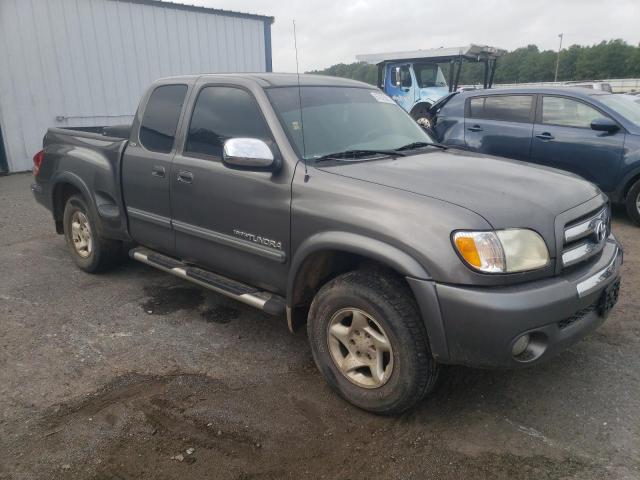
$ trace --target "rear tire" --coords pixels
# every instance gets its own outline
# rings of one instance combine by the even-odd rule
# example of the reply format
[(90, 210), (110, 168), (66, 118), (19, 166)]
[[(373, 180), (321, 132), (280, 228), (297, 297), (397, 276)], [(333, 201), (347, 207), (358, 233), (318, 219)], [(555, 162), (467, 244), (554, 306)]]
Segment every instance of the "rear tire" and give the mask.
[(313, 300), (309, 314), (308, 334), (315, 363), (332, 389), (353, 405), (373, 413), (389, 415), (403, 412), (414, 406), (435, 387), (439, 372), (439, 367), (432, 357), (425, 329), (416, 304), (407, 286), (391, 274), (379, 271), (354, 271), (342, 275), (323, 286)]
[(65, 206), (63, 218), (63, 224), (65, 239), (73, 260), (79, 268), (89, 273), (95, 273), (107, 270), (119, 263), (122, 257), (122, 242), (103, 238), (99, 236), (95, 219), (82, 196), (73, 194), (68, 200)]
[(628, 192), (626, 198), (626, 208), (629, 216), (636, 224), (640, 226), (640, 180), (637, 180), (631, 187)]

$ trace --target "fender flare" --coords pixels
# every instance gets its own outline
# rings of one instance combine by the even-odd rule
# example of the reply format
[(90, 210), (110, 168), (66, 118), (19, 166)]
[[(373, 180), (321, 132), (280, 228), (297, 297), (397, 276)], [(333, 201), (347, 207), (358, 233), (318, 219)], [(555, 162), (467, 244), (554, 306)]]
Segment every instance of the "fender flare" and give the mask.
[(286, 293), (287, 305), (291, 306), (296, 278), (300, 268), (306, 259), (314, 253), (324, 250), (331, 250), (351, 253), (372, 259), (393, 269), (404, 276), (426, 280), (432, 279), (431, 277), (422, 265), (412, 257), (398, 248), (389, 244), (363, 235), (340, 231), (328, 231), (313, 235), (305, 240), (297, 249), (292, 260)]
[(64, 211), (64, 205), (62, 205), (62, 209), (60, 212), (56, 212), (56, 192), (61, 184), (70, 184), (79, 190), (85, 199), (89, 208), (92, 210), (92, 215), (97, 223), (98, 231), (102, 232), (102, 225), (100, 217), (98, 214), (94, 196), (92, 195), (90, 190), (81, 177), (74, 173), (67, 171), (63, 171), (58, 173), (57, 173), (51, 182), (51, 203), (54, 219), (58, 220), (56, 213), (60, 213), (60, 220)]

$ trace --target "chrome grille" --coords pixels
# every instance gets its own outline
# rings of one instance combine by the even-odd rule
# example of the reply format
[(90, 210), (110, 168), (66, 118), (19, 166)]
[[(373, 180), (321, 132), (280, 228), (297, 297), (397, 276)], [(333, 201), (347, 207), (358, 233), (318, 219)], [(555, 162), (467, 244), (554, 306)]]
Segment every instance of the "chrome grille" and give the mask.
[(569, 267), (582, 262), (592, 257), (598, 253), (603, 249), (610, 232), (610, 215), (608, 205), (586, 216), (570, 223), (564, 228), (563, 249), (561, 258), (563, 267)]

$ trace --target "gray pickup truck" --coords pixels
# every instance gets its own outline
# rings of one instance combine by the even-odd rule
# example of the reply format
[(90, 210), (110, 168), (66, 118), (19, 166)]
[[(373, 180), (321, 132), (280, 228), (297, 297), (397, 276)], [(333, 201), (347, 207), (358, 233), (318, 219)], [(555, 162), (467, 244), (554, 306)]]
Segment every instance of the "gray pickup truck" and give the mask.
[(86, 272), (95, 273), (116, 264), (126, 251), (134, 259), (275, 315), (286, 316), (291, 331), (305, 322), (315, 362), (333, 389), (354, 405), (376, 413), (398, 413), (411, 407), (435, 387), (442, 364), (508, 368), (536, 364), (569, 346), (602, 323), (617, 300), (622, 250), (611, 232), (609, 201), (593, 184), (554, 169), (448, 149), (437, 144), (400, 107), (374, 87), (354, 81), (317, 75), (279, 74), (221, 74), (168, 78), (155, 82), (144, 95), (132, 125), (93, 131), (53, 128), (46, 133), (43, 151), (34, 156), (35, 199), (52, 211), (57, 232), (64, 235), (75, 263)]

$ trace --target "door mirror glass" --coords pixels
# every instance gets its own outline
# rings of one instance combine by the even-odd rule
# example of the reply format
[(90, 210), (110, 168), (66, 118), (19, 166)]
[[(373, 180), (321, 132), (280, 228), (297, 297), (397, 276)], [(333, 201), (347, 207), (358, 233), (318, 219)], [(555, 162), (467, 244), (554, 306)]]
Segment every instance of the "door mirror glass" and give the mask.
[(252, 138), (233, 138), (225, 141), (223, 151), (223, 161), (226, 166), (234, 169), (256, 171), (274, 171), (277, 166), (273, 153), (269, 147), (263, 140)]
[(597, 131), (609, 132), (610, 133), (617, 131), (619, 127), (617, 123), (611, 119), (606, 117), (595, 118), (591, 123), (591, 129)]

